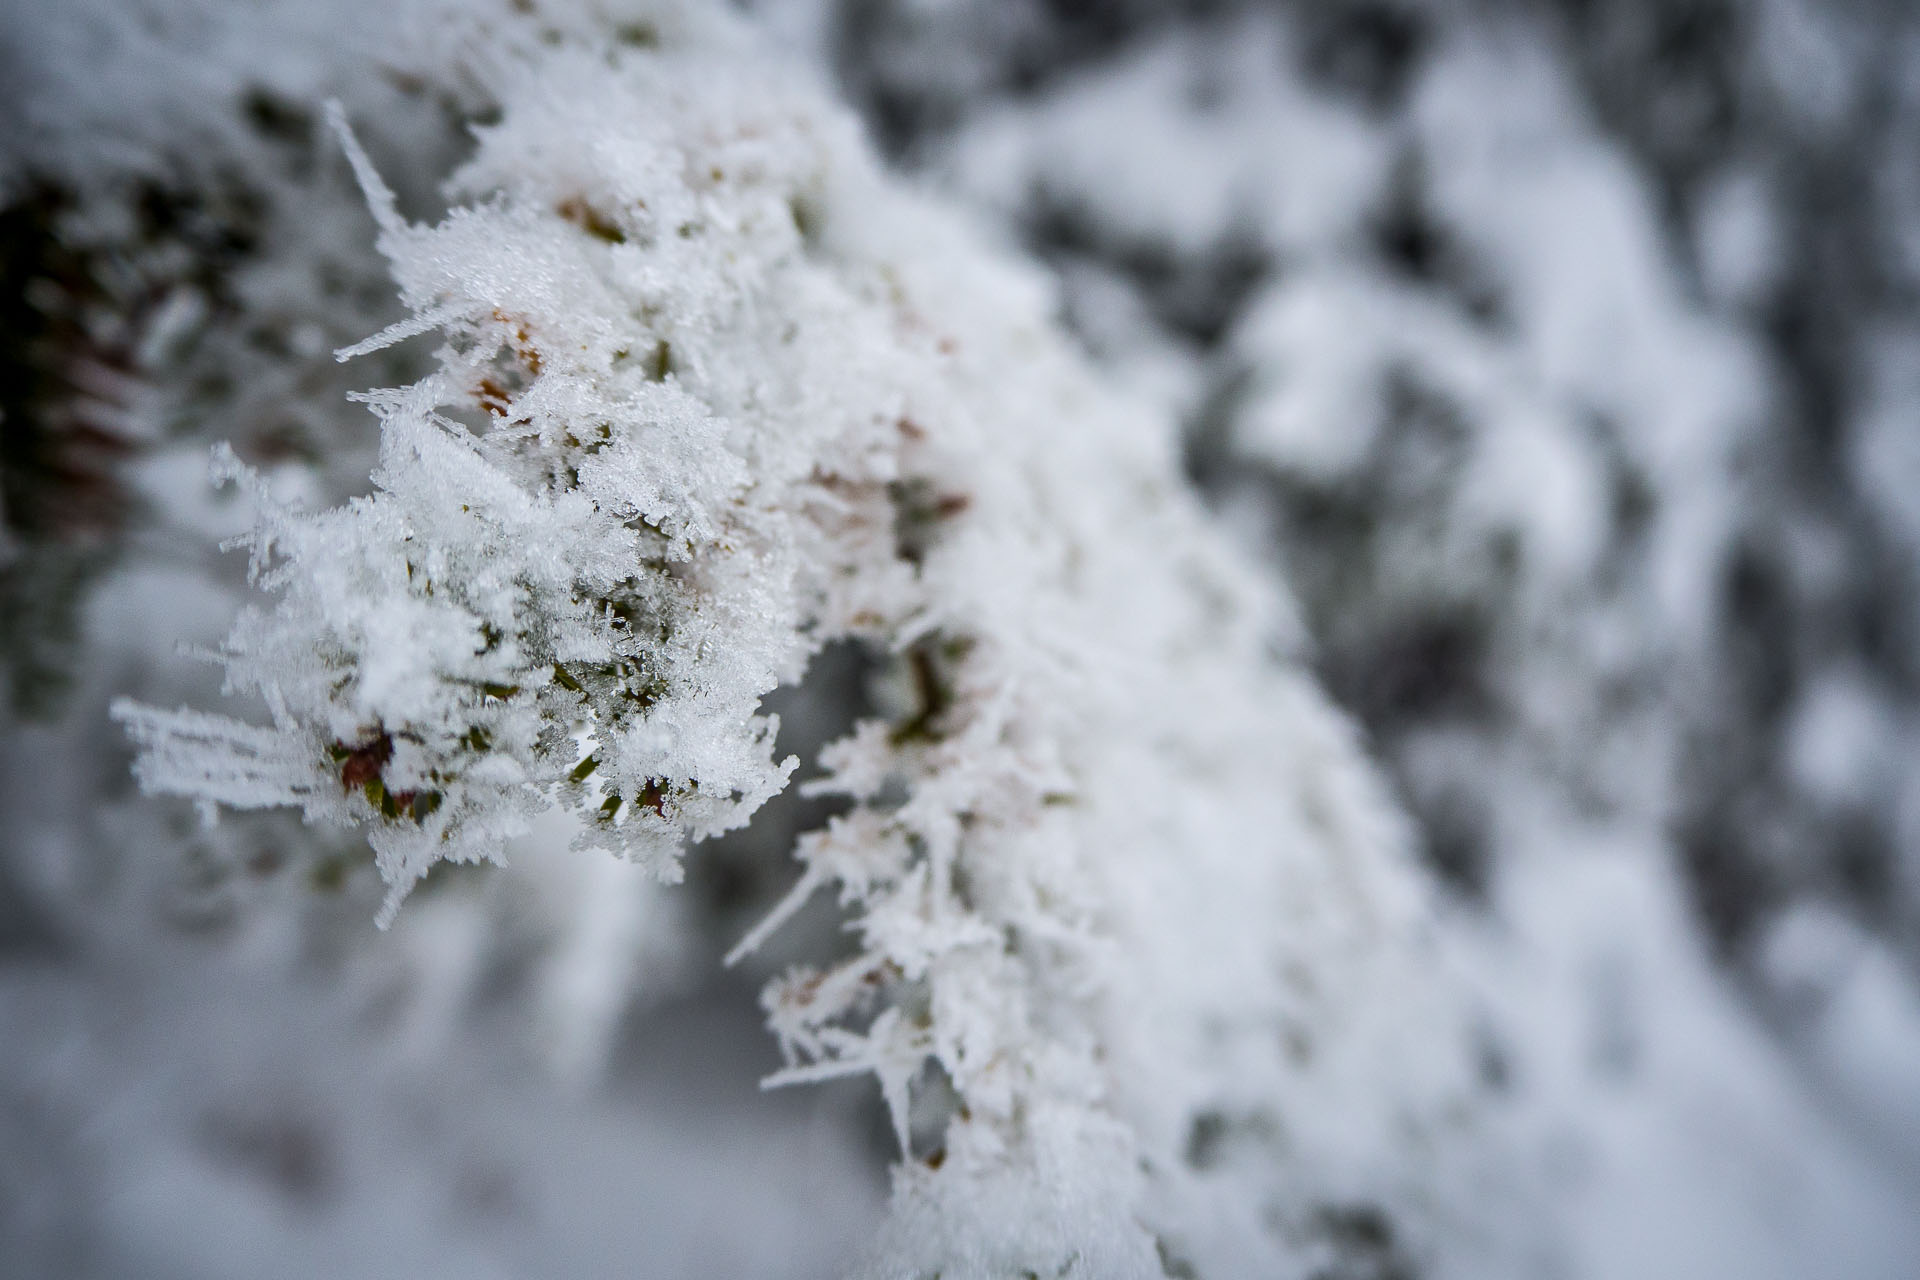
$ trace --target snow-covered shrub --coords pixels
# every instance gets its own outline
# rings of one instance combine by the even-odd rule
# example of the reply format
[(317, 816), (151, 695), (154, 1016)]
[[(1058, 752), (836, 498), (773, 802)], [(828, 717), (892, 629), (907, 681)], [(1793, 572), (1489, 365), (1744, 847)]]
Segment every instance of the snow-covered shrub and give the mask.
[[(264, 504), (249, 546), (275, 606), (246, 614), (221, 650), (231, 687), (263, 697), (271, 726), (124, 705), (145, 786), (233, 806), (298, 805), (309, 819), (367, 828), (395, 906), (438, 860), (486, 860), (550, 806), (579, 820), (578, 846), (619, 852), (675, 879), (680, 845), (741, 823), (788, 779), (757, 701), (843, 637), (892, 656), (900, 706), (824, 749), (815, 788), (852, 805), (798, 845), (804, 873), (768, 928), (816, 891), (840, 898), (858, 947), (777, 979), (766, 1003), (788, 1065), (773, 1083), (876, 1074), (902, 1148), (895, 1219), (875, 1267), (963, 1274), (1236, 1274), (1352, 1252), (1474, 1269), (1502, 1247), (1460, 1227), (1481, 1214), (1456, 1179), (1499, 1177), (1497, 1144), (1476, 1136), (1465, 1018), (1435, 952), (1398, 824), (1341, 722), (1283, 656), (1288, 617), (1180, 490), (1171, 422), (1104, 390), (1049, 327), (1047, 288), (878, 175), (844, 117), (705, 18), (663, 15), (645, 40), (615, 51), (568, 42), (525, 52), (453, 190), (473, 201), (433, 227), (409, 225), (356, 154), (412, 320), (343, 355), (440, 330), (439, 368), (412, 386), (366, 394), (383, 425), (375, 493), (317, 514)], [(947, 1101), (919, 1138), (911, 1121), (916, 1092)]]
[[(1776, 442), (1804, 376), (1787, 298), (1852, 324), (1847, 288), (1778, 258), (1822, 217), (1780, 194), (1877, 99), (1786, 71), (1868, 55), (1793, 3), (1528, 7), (757, 3), (769, 41), (713, 7), (618, 0), (75, 2), (10, 27), (30, 134), (3, 167), (23, 380), (7, 379), (6, 507), (31, 555), (97, 554), (70, 651), (19, 631), (79, 678), (60, 720), (0, 743), (0, 923), (1, 1101), (0, 1252), (55, 1271), (249, 1274), (270, 1254), (322, 1274), (817, 1274), (844, 1258), (876, 1214), (861, 1163), (892, 1164), (892, 1211), (864, 1256), (869, 1275), (1898, 1275), (1914, 1246), (1906, 1185), (1823, 1110), (1870, 1117), (1897, 1152), (1914, 1017), (1897, 910), (1867, 914), (1875, 880), (1816, 899), (1906, 802), (1898, 632), (1836, 640), (1822, 601), (1900, 615), (1900, 574), (1834, 565), (1902, 554), (1899, 299), (1877, 301), (1866, 410), (1817, 496)], [(1851, 262), (1898, 258), (1900, 127), (1886, 127), (1858, 201), (1883, 212)], [(1716, 151), (1728, 69), (1807, 138), (1783, 161), (1760, 126)], [(184, 805), (133, 798), (102, 709), (118, 693), (145, 785), (232, 811), (196, 830)], [(809, 59), (840, 79), (881, 147), (949, 195), (909, 195), (813, 82)], [(1790, 1060), (1714, 967), (1699, 904), (1717, 942), (1804, 1051)], [(1307, 666), (1357, 720), (1414, 820), (1405, 824)], [(210, 650), (237, 707), (165, 657), (176, 637)], [(721, 959), (765, 987), (771, 1043), (725, 1011), (752, 1002)], [(519, 1069), (529, 1056), (589, 1086), (564, 1094)], [(1654, 91), (1621, 99), (1622, 67), (1655, 69)], [(1051, 276), (982, 242), (1024, 237)], [(640, 1011), (634, 998), (692, 983), (686, 1002)], [(65, 530), (33, 513), (112, 515)]]

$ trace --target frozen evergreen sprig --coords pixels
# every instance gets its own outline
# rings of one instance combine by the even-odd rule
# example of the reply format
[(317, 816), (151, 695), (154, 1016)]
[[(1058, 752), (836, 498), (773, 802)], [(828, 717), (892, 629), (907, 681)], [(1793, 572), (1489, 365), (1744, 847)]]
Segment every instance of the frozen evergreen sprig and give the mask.
[[(232, 690), (261, 695), (271, 725), (122, 705), (146, 788), (234, 806), (299, 805), (311, 819), (364, 825), (391, 890), (385, 913), (438, 861), (494, 858), (535, 813), (557, 805), (582, 819), (582, 839), (675, 875), (681, 842), (736, 826), (789, 779), (758, 703), (828, 642), (851, 638), (892, 656), (902, 704), (823, 750), (816, 784), (851, 807), (799, 844), (799, 883), (742, 953), (814, 894), (833, 894), (849, 915), (850, 951), (776, 979), (764, 999), (786, 1063), (770, 1085), (871, 1072), (881, 1084), (903, 1155), (878, 1273), (1151, 1275), (1173, 1259), (1206, 1275), (1302, 1257), (1316, 1202), (1361, 1193), (1431, 1219), (1441, 1175), (1403, 1152), (1406, 1118), (1459, 1111), (1462, 1071), (1446, 1052), (1457, 1010), (1423, 948), (1399, 824), (1342, 722), (1277, 650), (1286, 614), (1184, 494), (1174, 424), (1102, 386), (1054, 329), (1049, 288), (987, 250), (950, 214), (884, 180), (844, 115), (748, 50), (722, 25), (675, 12), (659, 39), (613, 50), (565, 38), (501, 56), (501, 116), (451, 186), (467, 202), (434, 227), (409, 225), (348, 140), (412, 319), (343, 355), (438, 331), (438, 369), (414, 385), (366, 394), (383, 432), (373, 494), (325, 512), (287, 510), (231, 461), (222, 470), (254, 486), (262, 515), (246, 545), (273, 606), (245, 613), (220, 651)], [(1260, 1175), (1203, 1188), (1192, 1136), (1218, 1118)], [(914, 1094), (938, 1077), (950, 1104), (931, 1127), (912, 1124)], [(1322, 1105), (1362, 1074), (1381, 1086), (1361, 1109)]]

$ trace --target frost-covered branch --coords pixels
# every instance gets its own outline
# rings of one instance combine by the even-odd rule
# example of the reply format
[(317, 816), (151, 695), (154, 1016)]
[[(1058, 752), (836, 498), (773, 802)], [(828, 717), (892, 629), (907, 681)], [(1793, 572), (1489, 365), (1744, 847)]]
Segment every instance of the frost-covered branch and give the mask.
[[(1181, 485), (1173, 424), (1103, 386), (1054, 329), (1046, 285), (993, 255), (956, 219), (880, 176), (849, 121), (808, 84), (768, 65), (720, 20), (671, 13), (616, 53), (565, 40), (512, 55), (499, 120), (452, 184), (470, 202), (431, 228), (402, 222), (356, 152), (405, 301), (416, 315), (380, 341), (437, 328), (445, 342), (429, 377), (364, 397), (383, 425), (374, 493), (327, 512), (278, 507), (258, 484), (253, 572), (275, 601), (240, 618), (221, 653), (232, 689), (264, 698), (272, 727), (122, 704), (145, 787), (241, 807), (283, 805), (366, 829), (390, 891), (383, 920), (435, 862), (492, 859), (538, 813), (557, 806), (583, 821), (581, 839), (676, 878), (681, 844), (740, 825), (791, 776), (759, 701), (831, 641), (852, 638), (893, 657), (911, 704), (826, 748), (814, 788), (851, 806), (799, 844), (800, 882), (770, 924), (818, 891), (850, 910), (855, 952), (778, 979), (765, 1001), (787, 1065), (771, 1084), (873, 1072), (891, 1111), (904, 1159), (879, 1275), (928, 1265), (950, 1275), (1238, 1273), (1322, 1247), (1321, 1204), (1362, 1196), (1395, 1203), (1413, 1224), (1471, 1210), (1433, 1187), (1461, 1156), (1434, 1125), (1464, 1105), (1457, 1007), (1419, 931), (1422, 887), (1407, 866), (1399, 824), (1341, 721), (1288, 659), (1287, 611), (1203, 521)], [(955, 1101), (937, 1147), (915, 1147), (908, 1102), (929, 1074), (944, 1076)], [(1203, 1184), (1187, 1148), (1218, 1128), (1253, 1170), (1230, 1185)], [(1429, 1157), (1407, 1160), (1406, 1124), (1430, 1126)], [(1365, 1098), (1328, 1103), (1364, 1079)]]

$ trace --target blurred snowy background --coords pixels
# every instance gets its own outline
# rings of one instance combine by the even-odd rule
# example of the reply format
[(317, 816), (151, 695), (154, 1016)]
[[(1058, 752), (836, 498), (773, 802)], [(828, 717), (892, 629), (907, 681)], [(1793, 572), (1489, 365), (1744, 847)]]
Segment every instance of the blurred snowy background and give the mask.
[[(1457, 937), (1484, 1009), (1480, 1085), (1561, 1226), (1543, 1274), (1602, 1277), (1920, 1277), (1920, 14), (1897, 0), (1333, 0), (1296, 4), (936, 0), (760, 0), (747, 9), (852, 105), (889, 161), (1058, 273), (1062, 320), (1114, 382), (1183, 423), (1188, 480), (1298, 600), (1301, 651), (1388, 769), (1436, 883), (1435, 927)], [(853, 1257), (880, 1214), (893, 1142), (870, 1084), (758, 1092), (776, 1059), (755, 1003), (758, 982), (837, 923), (824, 909), (737, 973), (718, 959), (793, 879), (787, 849), (821, 807), (789, 798), (688, 861), (689, 885), (662, 891), (624, 863), (568, 855), (564, 828), (527, 842), (508, 870), (440, 869), (383, 935), (360, 842), (263, 815), (202, 827), (188, 805), (139, 797), (109, 699), (212, 705), (218, 677), (179, 648), (216, 643), (245, 595), (243, 558), (216, 551), (247, 513), (205, 482), (208, 446), (228, 439), (283, 492), (326, 504), (365, 490), (377, 427), (347, 392), (418, 375), (407, 346), (343, 367), (330, 354), (401, 316), (362, 201), (318, 115), (339, 96), (409, 215), (424, 219), (492, 99), (484, 70), (424, 0), (6, 0), (0, 66), (0, 668), (0, 1276), (832, 1276)], [(863, 658), (833, 650), (782, 706), (796, 746), (838, 735), (873, 695)], [(1355, 1215), (1321, 1276), (1415, 1275), (1387, 1221)]]

